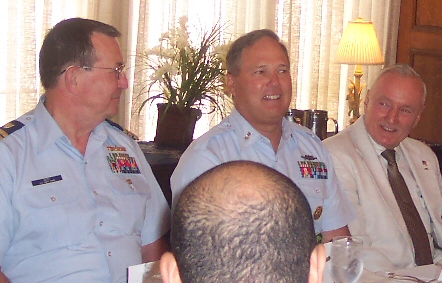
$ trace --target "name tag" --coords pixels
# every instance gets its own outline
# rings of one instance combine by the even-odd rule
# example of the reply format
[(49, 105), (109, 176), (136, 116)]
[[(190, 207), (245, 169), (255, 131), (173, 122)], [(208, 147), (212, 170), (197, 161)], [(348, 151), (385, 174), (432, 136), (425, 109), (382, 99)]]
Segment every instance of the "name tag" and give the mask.
[(37, 186), (51, 183), (63, 180), (61, 175), (55, 175), (57, 176), (48, 177), (41, 179), (31, 181), (31, 182), (33, 186)]

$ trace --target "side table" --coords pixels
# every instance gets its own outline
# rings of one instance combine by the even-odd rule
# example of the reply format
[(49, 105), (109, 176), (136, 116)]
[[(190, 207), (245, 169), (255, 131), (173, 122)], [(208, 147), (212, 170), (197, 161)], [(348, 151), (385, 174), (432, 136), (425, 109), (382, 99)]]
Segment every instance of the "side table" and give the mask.
[(145, 142), (147, 141), (139, 141), (138, 143), (146, 159), (150, 165), (152, 169), (154, 175), (157, 180), (170, 207), (172, 202), (172, 194), (170, 184), (170, 178), (174, 170), (178, 163), (179, 159), (184, 151), (184, 149), (180, 149), (168, 147), (160, 146), (156, 145), (153, 141)]

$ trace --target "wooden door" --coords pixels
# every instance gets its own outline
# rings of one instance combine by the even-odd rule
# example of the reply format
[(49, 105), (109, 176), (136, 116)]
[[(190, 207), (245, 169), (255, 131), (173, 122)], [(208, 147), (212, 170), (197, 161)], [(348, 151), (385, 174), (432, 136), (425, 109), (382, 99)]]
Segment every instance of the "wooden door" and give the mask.
[(399, 26), (397, 60), (398, 63), (408, 63), (419, 73), (426, 84), (428, 90), (425, 109), (418, 124), (413, 130), (410, 136), (419, 139), (434, 143), (442, 143), (442, 0), (402, 0)]

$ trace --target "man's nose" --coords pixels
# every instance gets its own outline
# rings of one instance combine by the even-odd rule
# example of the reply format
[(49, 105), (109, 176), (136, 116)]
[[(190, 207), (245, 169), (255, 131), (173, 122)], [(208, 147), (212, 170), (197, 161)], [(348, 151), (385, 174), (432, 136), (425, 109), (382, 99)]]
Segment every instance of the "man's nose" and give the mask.
[(399, 115), (399, 109), (397, 107), (393, 107), (390, 109), (389, 110), (387, 114), (387, 118), (390, 123), (396, 123), (398, 119)]
[(272, 72), (274, 73), (270, 73), (268, 77), (269, 81), (268, 84), (273, 85), (278, 85), (280, 82), (279, 77), (277, 72)]
[(119, 76), (118, 81), (118, 87), (121, 89), (127, 89), (128, 87), (128, 79), (125, 73), (121, 73)]

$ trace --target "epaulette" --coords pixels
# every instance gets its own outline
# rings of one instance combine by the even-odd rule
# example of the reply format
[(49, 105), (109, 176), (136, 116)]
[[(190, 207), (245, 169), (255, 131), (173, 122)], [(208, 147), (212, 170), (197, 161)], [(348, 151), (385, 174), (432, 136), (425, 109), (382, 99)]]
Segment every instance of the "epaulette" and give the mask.
[(118, 129), (126, 134), (136, 141), (139, 140), (138, 136), (130, 131), (126, 129), (125, 130), (122, 126), (115, 122), (109, 119), (106, 119), (106, 123), (107, 122), (112, 126)]
[(14, 132), (18, 130), (24, 126), (24, 124), (16, 120), (15, 120), (8, 123), (1, 127), (0, 128), (0, 140), (1, 140)]

